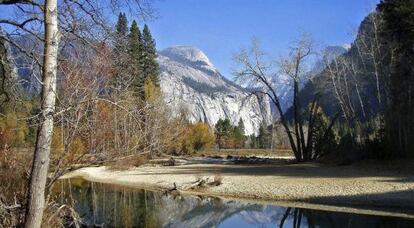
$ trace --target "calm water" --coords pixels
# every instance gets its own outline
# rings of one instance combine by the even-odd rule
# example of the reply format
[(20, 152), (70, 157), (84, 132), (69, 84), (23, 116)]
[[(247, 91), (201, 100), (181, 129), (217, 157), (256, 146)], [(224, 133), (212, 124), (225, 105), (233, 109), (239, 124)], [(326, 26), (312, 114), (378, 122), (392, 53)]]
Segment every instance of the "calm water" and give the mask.
[(191, 228), (200, 227), (217, 227), (226, 228), (233, 227), (237, 228), (250, 227), (370, 227), (414, 227), (414, 220), (386, 217), (362, 215), (283, 207), (234, 201), (225, 201), (215, 198), (204, 198), (188, 196), (174, 196), (161, 193), (90, 182), (80, 179), (61, 180), (56, 189), (56, 200), (68, 204), (73, 204), (85, 223), (90, 226), (97, 225), (103, 225), (103, 227), (169, 227)]

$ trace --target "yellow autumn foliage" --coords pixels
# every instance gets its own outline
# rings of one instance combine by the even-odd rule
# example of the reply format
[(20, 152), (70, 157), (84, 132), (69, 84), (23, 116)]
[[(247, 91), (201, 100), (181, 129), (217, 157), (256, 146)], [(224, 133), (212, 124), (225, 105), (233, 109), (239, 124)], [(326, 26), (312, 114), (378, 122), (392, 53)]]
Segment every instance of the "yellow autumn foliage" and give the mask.
[(212, 145), (215, 139), (215, 135), (211, 132), (208, 124), (201, 122), (199, 122), (195, 124), (190, 125), (191, 131), (190, 139), (194, 150), (199, 150), (203, 149)]
[(145, 81), (144, 89), (145, 95), (145, 100), (148, 101), (153, 101), (160, 97), (160, 88), (155, 85), (150, 78), (147, 78)]
[(60, 127), (55, 127), (52, 139), (51, 150), (52, 160), (56, 161), (62, 157), (63, 155), (66, 162), (70, 162), (75, 160), (77, 158), (83, 154), (87, 153), (87, 148), (84, 142), (79, 136), (75, 136), (71, 141), (68, 146), (68, 150), (66, 151), (65, 151), (63, 139), (62, 130)]
[(15, 112), (11, 112), (0, 116), (0, 145), (1, 149), (18, 146), (24, 144), (25, 138), (29, 131), (26, 122), (22, 119), (24, 115)]
[(199, 122), (194, 124), (190, 123), (186, 124), (185, 126), (181, 128), (177, 136), (174, 140), (174, 144), (172, 146), (172, 152), (179, 154), (188, 154), (206, 148), (210, 146), (214, 143), (215, 137), (208, 124), (201, 122)]

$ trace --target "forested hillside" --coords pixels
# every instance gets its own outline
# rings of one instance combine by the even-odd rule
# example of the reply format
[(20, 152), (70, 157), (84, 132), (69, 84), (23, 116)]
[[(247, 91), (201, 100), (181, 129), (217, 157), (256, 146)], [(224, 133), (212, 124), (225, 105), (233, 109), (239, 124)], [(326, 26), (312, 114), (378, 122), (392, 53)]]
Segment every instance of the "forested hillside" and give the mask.
[[(413, 1), (385, 1), (377, 6), (376, 11), (371, 13), (364, 19), (359, 27), (356, 38), (347, 52), (335, 58), (331, 58), (330, 53), (323, 53), (324, 70), (306, 83), (304, 87), (299, 93), (299, 98), (305, 115), (316, 95), (319, 100), (319, 104), (326, 115), (333, 119), (339, 113), (338, 126), (341, 136), (347, 135), (355, 140), (355, 144), (367, 146), (366, 142), (375, 141), (371, 152), (380, 156), (413, 155), (410, 142), (413, 135), (412, 127), (413, 122), (408, 113), (412, 113), (413, 105), (411, 101), (413, 97), (412, 91), (414, 80), (413, 47), (414, 43), (412, 27), (414, 23), (413, 16)], [(293, 118), (293, 106), (286, 113), (289, 118)], [(380, 152), (379, 149), (385, 146), (389, 152)], [(399, 151), (390, 152), (393, 148)], [(381, 142), (381, 146), (375, 144)]]
[[(380, 17), (378, 12), (370, 14), (366, 17), (359, 27), (356, 39), (352, 44), (349, 50), (337, 57), (331, 58), (332, 54), (327, 51), (322, 53), (323, 57), (323, 71), (310, 79), (305, 85), (299, 94), (300, 99), (304, 106), (311, 103), (314, 94), (319, 94), (320, 98), (320, 105), (328, 116), (332, 117), (339, 111), (344, 113), (342, 120), (357, 118), (363, 120), (376, 115), (385, 108), (387, 102), (385, 77), (381, 77), (381, 71), (385, 71), (388, 69), (382, 69), (389, 64), (379, 61), (386, 61), (387, 56), (380, 55), (380, 51), (384, 52), (385, 44), (379, 43), (379, 29)], [(292, 113), (291, 109), (286, 113)]]

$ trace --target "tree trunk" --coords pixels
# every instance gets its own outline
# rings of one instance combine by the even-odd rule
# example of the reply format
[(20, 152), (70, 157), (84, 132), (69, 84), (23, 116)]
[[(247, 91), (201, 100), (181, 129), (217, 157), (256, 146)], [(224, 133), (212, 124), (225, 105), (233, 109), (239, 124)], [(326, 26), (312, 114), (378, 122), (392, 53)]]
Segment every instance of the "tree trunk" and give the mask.
[(297, 89), (298, 89), (297, 85), (296, 78), (294, 78), (294, 87), (293, 100), (294, 122), (294, 128), (296, 141), (296, 145), (298, 152), (299, 156), (299, 160), (297, 159), (298, 161), (302, 161), (303, 159), (303, 154), (299, 131), (299, 113), (298, 115), (299, 110), (298, 103), (297, 98), (298, 100)]
[(49, 165), (49, 157), (51, 144), (53, 133), (53, 116), (55, 109), (56, 87), (57, 65), (58, 46), (59, 40), (57, 12), (57, 0), (46, 0), (45, 3), (44, 15), (45, 23), (45, 41), (42, 73), (43, 79), (42, 94), (41, 115), (36, 142), (30, 179), (28, 197), (28, 203), (25, 220), (25, 228), (37, 228), (41, 226), (42, 218), (45, 205), (45, 190)]
[(277, 109), (280, 116), (280, 120), (284, 129), (285, 129), (286, 134), (287, 134), (290, 145), (293, 152), (296, 160), (299, 161), (300, 159), (300, 155), (295, 144), (292, 134), (289, 128), (288, 123), (285, 117), (283, 112), (279, 101), (275, 91), (266, 81), (262, 80), (272, 93), (272, 96), (268, 94), (268, 95), (271, 100), (275, 105)]

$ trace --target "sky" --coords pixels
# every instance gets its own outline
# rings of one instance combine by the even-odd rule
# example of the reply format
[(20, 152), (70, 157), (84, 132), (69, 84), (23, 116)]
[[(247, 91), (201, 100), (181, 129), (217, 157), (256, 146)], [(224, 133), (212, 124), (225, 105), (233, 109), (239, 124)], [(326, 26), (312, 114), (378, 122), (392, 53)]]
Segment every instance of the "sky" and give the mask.
[[(301, 33), (310, 33), (320, 48), (330, 45), (338, 45), (349, 44), (354, 40), (357, 28), (364, 17), (374, 10), (376, 4), (381, 0), (152, 0), (157, 13), (158, 17), (150, 21), (144, 21), (137, 19), (142, 29), (144, 23), (148, 24), (157, 44), (158, 50), (177, 45), (187, 45), (196, 47), (202, 50), (223, 75), (230, 79), (232, 78), (232, 70), (235, 66), (233, 56), (243, 47), (248, 47), (253, 37), (257, 38), (261, 43), (263, 49), (274, 59), (285, 54), (292, 43)], [(2, 7), (0, 14), (12, 14), (7, 8)], [(108, 18), (115, 24), (117, 15)], [(129, 17), (130, 23), (133, 18)]]
[(154, 5), (158, 12), (158, 19), (147, 22), (156, 41), (159, 50), (176, 45), (189, 45), (201, 49), (225, 77), (232, 78), (231, 73), (235, 66), (232, 57), (242, 47), (246, 47), (250, 44), (253, 37), (259, 39), (264, 50), (275, 58), (286, 53), (290, 44), (302, 33), (310, 33), (319, 46), (348, 44), (352, 42), (359, 24), (366, 15), (374, 9), (379, 0), (156, 0)]

